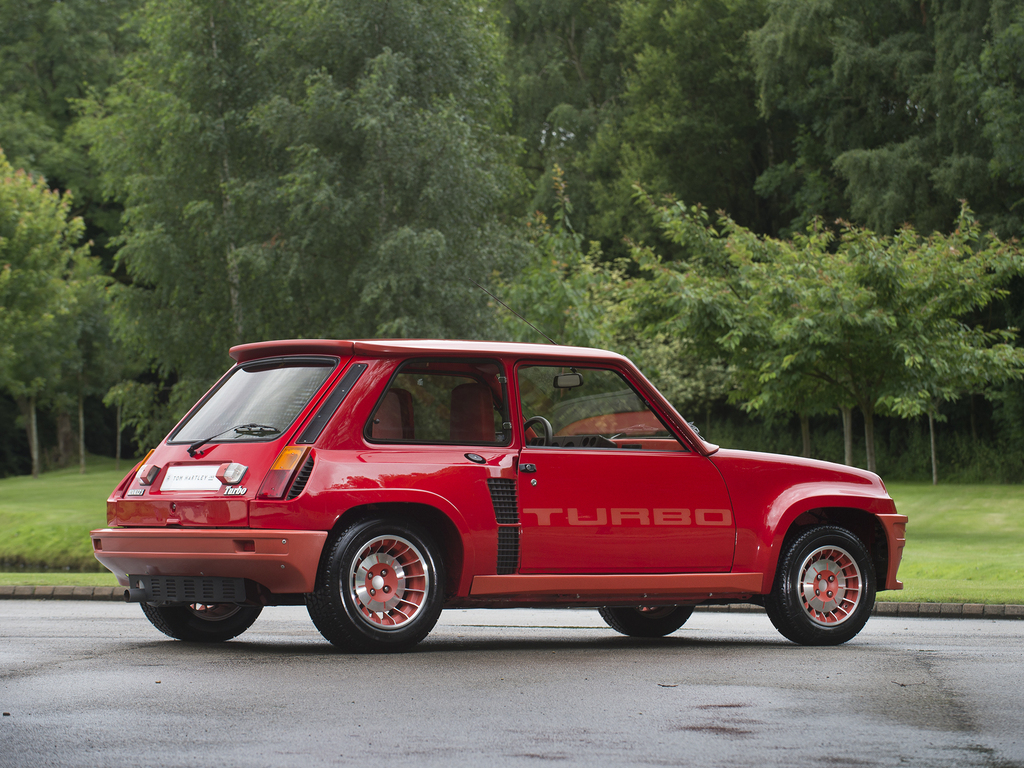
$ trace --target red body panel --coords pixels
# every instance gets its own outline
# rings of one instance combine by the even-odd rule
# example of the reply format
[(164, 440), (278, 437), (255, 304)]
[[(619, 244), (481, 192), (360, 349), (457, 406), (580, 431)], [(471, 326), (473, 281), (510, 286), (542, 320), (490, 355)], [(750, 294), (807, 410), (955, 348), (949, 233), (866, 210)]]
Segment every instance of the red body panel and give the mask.
[(497, 553), (496, 524), (486, 483), (487, 478), (514, 477), (513, 466), (514, 452), (474, 448), (486, 463), (473, 463), (465, 457), (466, 448), (439, 446), (420, 447), (416, 450), (395, 446), (384, 446), (358, 451), (322, 451), (317, 454), (318, 470), (301, 498), (287, 506), (255, 503), (251, 514), (252, 526), (278, 528), (285, 524), (299, 529), (330, 530), (346, 511), (376, 505), (400, 505), (413, 517), (422, 515), (422, 507), (436, 509), (446, 516), (458, 531), (465, 568), (457, 593), (467, 595), (473, 573), (494, 573)]
[[(907, 518), (896, 514), (895, 506), (877, 475), (863, 470), (804, 458), (721, 449), (710, 459), (720, 470), (730, 490), (738, 532), (734, 569), (758, 571), (765, 573), (764, 593), (770, 590), (783, 540), (793, 521), (806, 512), (818, 509), (849, 509), (862, 510), (877, 517), (886, 528), (891, 551), (896, 553), (897, 566), (902, 550), (902, 542), (896, 550), (896, 538), (891, 526), (905, 523)], [(890, 569), (891, 577), (887, 573), (885, 589), (899, 589), (903, 586), (895, 581), (895, 570)]]
[(536, 465), (536, 473), (520, 473), (519, 489), (522, 511), (521, 573), (598, 574), (713, 572), (728, 571), (732, 565), (735, 527), (727, 489), (714, 465), (705, 457), (693, 452), (632, 451), (607, 452), (525, 447), (520, 461)]
[[(379, 340), (369, 341), (304, 340), (251, 343), (230, 350), (239, 366), (288, 355), (336, 357), (340, 363), (289, 427), (271, 438), (250, 442), (210, 442), (190, 457), (187, 443), (162, 443), (146, 461), (161, 468), (150, 487), (129, 474), (108, 499), (108, 529), (93, 531), (97, 558), (124, 582), (127, 574), (248, 578), (275, 595), (311, 592), (323, 547), (330, 533), (365, 515), (404, 515), (429, 526), (444, 546), (449, 605), (652, 603), (744, 600), (771, 590), (783, 542), (794, 528), (819, 518), (854, 528), (866, 541), (881, 536), (880, 586), (895, 590), (907, 519), (898, 513), (877, 475), (848, 467), (796, 458), (719, 449), (703, 440), (627, 359), (613, 353), (583, 348), (480, 342)], [(408, 359), (494, 362), (504, 372), (489, 383), (496, 399), (507, 386), (507, 437), (490, 445), (371, 440), (372, 418), (392, 377)], [(527, 445), (514, 371), (522, 364), (605, 367), (620, 374), (630, 387), (675, 438), (616, 439), (600, 450)], [(349, 371), (362, 372), (310, 445), (311, 466), (293, 498), (256, 498), (260, 485), (280, 451), (297, 440)], [(205, 490), (166, 491), (162, 486), (169, 467), (198, 468), (234, 461), (249, 467), (240, 484)], [(574, 423), (578, 435), (602, 420), (589, 416)], [(512, 571), (499, 572), (501, 557), (514, 557)], [(502, 492), (512, 501), (500, 511)]]

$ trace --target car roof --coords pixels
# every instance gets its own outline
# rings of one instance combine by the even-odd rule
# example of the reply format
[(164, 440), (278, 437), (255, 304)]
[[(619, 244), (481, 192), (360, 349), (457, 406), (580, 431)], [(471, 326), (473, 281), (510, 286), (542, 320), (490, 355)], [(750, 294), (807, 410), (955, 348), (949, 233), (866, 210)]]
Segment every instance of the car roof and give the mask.
[[(559, 362), (568, 361), (579, 364), (616, 362), (639, 373), (631, 361), (617, 353), (596, 348), (512, 342), (459, 340), (408, 339), (335, 340), (327, 339), (292, 339), (257, 342), (235, 346), (230, 349), (230, 355), (238, 363), (284, 355), (327, 355), (341, 357), (419, 357), (431, 355), (442, 355), (448, 357), (494, 357)], [(718, 446), (703, 440), (668, 402), (664, 401), (668, 411), (682, 430), (689, 435), (693, 444), (702, 453), (709, 455), (718, 450)]]
[(230, 349), (230, 356), (238, 363), (279, 355), (315, 354), (338, 356), (394, 357), (427, 355), (470, 356), (489, 356), (561, 360), (569, 358), (579, 362), (616, 360), (629, 362), (624, 357), (616, 353), (595, 348), (511, 342), (456, 340), (410, 339), (336, 340), (324, 339), (292, 339), (257, 342), (235, 346)]

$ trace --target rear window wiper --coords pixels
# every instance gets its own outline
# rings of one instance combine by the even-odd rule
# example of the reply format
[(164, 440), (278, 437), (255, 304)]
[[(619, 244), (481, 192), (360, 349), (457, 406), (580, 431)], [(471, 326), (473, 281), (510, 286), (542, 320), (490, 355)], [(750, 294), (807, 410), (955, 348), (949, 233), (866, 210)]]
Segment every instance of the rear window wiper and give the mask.
[(255, 423), (247, 423), (228, 428), (203, 439), (197, 441), (189, 445), (188, 450), (189, 455), (194, 458), (199, 449), (206, 444), (218, 437), (234, 429), (236, 434), (260, 437), (280, 433), (281, 430), (271, 425), (266, 425)]

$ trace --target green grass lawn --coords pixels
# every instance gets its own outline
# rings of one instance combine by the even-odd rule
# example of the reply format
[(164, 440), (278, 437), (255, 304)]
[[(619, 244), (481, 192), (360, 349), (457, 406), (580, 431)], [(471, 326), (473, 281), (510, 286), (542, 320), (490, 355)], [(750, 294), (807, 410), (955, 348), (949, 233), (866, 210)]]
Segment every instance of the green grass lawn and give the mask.
[(1024, 485), (938, 485), (907, 483), (890, 483), (887, 487), (900, 512), (909, 516), (906, 548), (899, 575), (905, 586), (901, 592), (881, 592), (878, 599), (914, 602), (952, 602), (1024, 604)]
[[(910, 517), (907, 532), (908, 543), (899, 575), (906, 587), (902, 592), (880, 592), (880, 600), (922, 602), (1024, 603), (1024, 485), (939, 485), (892, 483), (887, 485), (900, 511)], [(114, 469), (114, 460), (90, 457), (85, 475), (79, 475), (77, 468), (44, 474), (37, 481), (29, 477), (0, 478), (0, 559), (9, 571), (0, 573), (0, 584), (112, 586), (117, 582), (92, 556), (89, 530), (105, 525), (105, 499), (132, 465), (123, 461), (120, 473)]]
[[(0, 479), (0, 561), (6, 570), (41, 571), (49, 569), (52, 577), (58, 576), (54, 572), (105, 571), (93, 557), (89, 531), (106, 525), (106, 498), (135, 462), (122, 459), (120, 472), (116, 470), (114, 459), (88, 456), (85, 475), (79, 473), (78, 467), (46, 473), (35, 479), (27, 475)], [(0, 584), (24, 583), (20, 573), (0, 573)], [(86, 585), (82, 580), (67, 581), (33, 581), (34, 584), (68, 583)]]
[(29, 570), (13, 572), (0, 572), (0, 586), (104, 586), (115, 587), (119, 586), (115, 577), (109, 571), (97, 572), (51, 571), (38, 572)]

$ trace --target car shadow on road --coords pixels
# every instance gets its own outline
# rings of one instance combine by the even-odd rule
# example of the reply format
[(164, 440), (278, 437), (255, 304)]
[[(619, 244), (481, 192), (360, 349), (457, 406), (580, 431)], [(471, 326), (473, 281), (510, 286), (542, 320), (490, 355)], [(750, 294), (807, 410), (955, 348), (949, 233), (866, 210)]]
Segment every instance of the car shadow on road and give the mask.
[[(719, 637), (705, 638), (689, 636), (654, 638), (638, 638), (614, 636), (543, 638), (476, 637), (448, 635), (428, 638), (418, 645), (400, 654), (404, 656), (434, 656), (447, 654), (502, 653), (520, 653), (534, 656), (540, 652), (644, 651), (649, 652), (740, 651), (745, 650), (786, 649), (801, 650), (801, 646), (783, 640), (742, 638), (728, 639)], [(283, 638), (279, 641), (236, 639), (225, 643), (209, 644), (167, 640), (135, 645), (141, 650), (148, 648), (163, 653), (194, 655), (200, 649), (206, 654), (223, 657), (243, 656), (268, 658), (278, 656), (298, 657), (367, 656), (331, 646), (327, 641), (311, 637), (308, 642), (296, 642)], [(396, 654), (384, 653), (371, 655), (387, 656)]]

